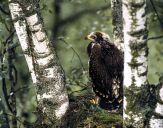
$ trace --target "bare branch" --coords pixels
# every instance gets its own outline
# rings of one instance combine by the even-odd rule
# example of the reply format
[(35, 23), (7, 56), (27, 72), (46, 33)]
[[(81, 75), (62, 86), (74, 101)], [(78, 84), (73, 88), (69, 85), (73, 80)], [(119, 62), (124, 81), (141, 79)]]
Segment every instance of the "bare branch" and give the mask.
[(14, 29), (6, 39), (5, 43), (6, 42), (7, 43), (11, 38), (12, 40), (14, 33), (15, 35), (16, 30)]
[(67, 45), (70, 46), (70, 47), (74, 52), (77, 56), (83, 69), (84, 72), (85, 70), (85, 69), (81, 59), (79, 55), (73, 47), (69, 45), (70, 44), (63, 39), (61, 38), (58, 39), (60, 40)]
[(149, 36), (148, 41), (151, 40), (163, 38), (163, 35), (159, 35), (161, 36), (151, 37), (150, 38)]

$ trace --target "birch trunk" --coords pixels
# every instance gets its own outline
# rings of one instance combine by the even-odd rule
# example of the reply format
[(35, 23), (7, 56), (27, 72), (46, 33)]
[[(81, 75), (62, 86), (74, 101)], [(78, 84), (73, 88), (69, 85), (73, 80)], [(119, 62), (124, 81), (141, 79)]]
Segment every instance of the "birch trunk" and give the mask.
[(41, 20), (40, 16), (38, 13), (38, 8), (36, 8), (37, 0), (33, 3), (30, 1), (21, 1), (9, 0), (9, 7), (16, 32), (19, 40), (26, 59), (33, 82), (36, 85), (37, 89), (38, 111), (41, 112), (39, 117), (43, 119), (43, 121), (38, 123), (47, 124), (53, 124), (56, 119), (61, 119), (64, 115), (65, 114), (68, 107), (69, 102), (68, 101), (68, 96), (65, 87), (65, 83), (64, 74), (62, 69), (58, 62), (58, 59), (55, 52), (52, 48), (45, 31), (43, 28), (43, 24)]
[(163, 78), (160, 78), (160, 83), (157, 87), (157, 93), (156, 91), (157, 97), (157, 103), (155, 108), (154, 113), (151, 119), (150, 120), (150, 128), (163, 128)]
[(123, 51), (124, 51), (124, 46), (123, 42), (124, 44), (123, 37), (123, 26), (122, 11), (122, 0), (111, 0), (112, 16), (113, 33), (113, 37), (115, 45), (120, 49)]
[(124, 26), (123, 24), (124, 32), (124, 84), (124, 123), (125, 127), (127, 127), (144, 128), (145, 126), (144, 121), (145, 123), (145, 113), (144, 113), (146, 105), (144, 102), (146, 93), (148, 91), (147, 80), (147, 57), (148, 53), (147, 42), (147, 35), (148, 35), (146, 23), (146, 10), (145, 12), (146, 4), (146, 0), (123, 0), (123, 10)]

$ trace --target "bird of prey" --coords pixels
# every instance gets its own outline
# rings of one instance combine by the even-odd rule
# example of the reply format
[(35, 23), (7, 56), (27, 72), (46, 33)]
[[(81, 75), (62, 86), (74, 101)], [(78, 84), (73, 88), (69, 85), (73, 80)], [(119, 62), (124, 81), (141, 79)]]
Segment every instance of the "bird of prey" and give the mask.
[(109, 35), (103, 32), (92, 32), (84, 38), (91, 41), (88, 46), (87, 48), (87, 52), (89, 57), (89, 75), (92, 81), (92, 86), (93, 90), (100, 100), (99, 102), (99, 106), (104, 109), (113, 111), (118, 109), (121, 105), (122, 107), (123, 83), (123, 73), (124, 61), (123, 52), (117, 48), (113, 42), (111, 42)]

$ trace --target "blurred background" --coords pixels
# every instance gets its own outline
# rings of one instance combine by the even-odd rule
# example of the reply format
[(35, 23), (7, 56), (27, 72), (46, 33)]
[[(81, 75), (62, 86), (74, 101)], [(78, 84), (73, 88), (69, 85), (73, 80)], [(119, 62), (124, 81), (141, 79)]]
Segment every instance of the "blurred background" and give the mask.
[[(83, 96), (92, 93), (90, 85), (90, 81), (88, 75), (88, 58), (86, 50), (87, 46), (89, 42), (84, 40), (84, 37), (89, 33), (93, 31), (101, 31), (105, 32), (109, 34), (112, 40), (112, 25), (111, 4), (110, 0), (44, 0), (40, 0), (40, 6), (42, 18), (44, 22), (44, 27), (48, 34), (49, 38), (54, 45), (57, 52), (58, 57), (66, 75), (67, 87), (69, 94), (72, 100), (76, 96)], [(155, 7), (155, 9), (152, 5), (150, 1), (147, 1), (147, 11), (149, 35), (149, 39), (148, 44), (149, 48), (148, 65), (148, 81), (152, 84), (157, 84), (159, 76), (163, 73), (163, 40), (162, 36), (163, 34), (163, 1), (159, 0), (153, 0)], [(32, 123), (36, 120), (36, 116), (31, 112), (36, 108), (35, 94), (35, 90), (32, 85), (30, 76), (28, 72), (28, 68), (25, 61), (20, 45), (16, 47), (15, 52), (14, 64), (16, 67), (18, 74), (18, 82), (16, 87), (18, 90), (16, 94), (18, 98), (17, 97), (17, 102), (18, 116), (24, 121)], [(10, 17), (8, 8), (8, 4), (6, 0), (0, 0), (0, 49), (2, 53), (4, 47), (3, 43), (9, 35), (13, 29), (13, 25)], [(109, 122), (121, 121), (120, 117), (111, 115)], [(2, 75), (5, 75), (6, 81), (8, 80), (7, 73), (7, 62), (5, 62), (6, 68), (2, 74), (2, 70), (1, 72), (0, 80), (2, 80)], [(14, 36), (13, 41), (16, 45), (19, 42), (16, 36)], [(4, 101), (2, 90), (0, 88), (1, 100)], [(2, 108), (6, 108), (6, 106), (0, 104), (0, 111)], [(150, 37), (156, 37), (160, 35), (160, 38), (154, 39)], [(3, 119), (1, 116), (0, 123), (3, 123)], [(101, 117), (105, 119), (105, 114)], [(8, 89), (10, 84), (7, 84)], [(91, 121), (91, 119), (86, 121)]]
[[(87, 71), (88, 67), (88, 57), (86, 51), (87, 46), (89, 42), (84, 40), (84, 37), (89, 33), (93, 31), (102, 31), (108, 33), (112, 39), (112, 21), (110, 0), (94, 0), (90, 1), (84, 0), (55, 0), (51, 0), (45, 1), (47, 0), (42, 0), (42, 14), (46, 29), (49, 33), (50, 39), (55, 38), (55, 44), (58, 55), (61, 63), (64, 69), (67, 76), (72, 76), (72, 73), (79, 69), (79, 70), (83, 68)], [(149, 51), (149, 66), (148, 79), (151, 84), (157, 84), (159, 76), (163, 71), (161, 67), (163, 63), (163, 52), (162, 47), (163, 49), (162, 37), (157, 39), (151, 40), (148, 41)], [(147, 9), (149, 36), (147, 37), (155, 37), (163, 34), (163, 29), (162, 20), (160, 24), (160, 22), (150, 2), (151, 1), (147, 1)], [(162, 7), (163, 3), (161, 0), (154, 0), (155, 7), (160, 18), (161, 19), (163, 15), (163, 11)], [(56, 40), (62, 37), (69, 44), (66, 44), (62, 41)], [(51, 30), (53, 31), (55, 36), (51, 37)], [(75, 54), (74, 49), (76, 52)]]

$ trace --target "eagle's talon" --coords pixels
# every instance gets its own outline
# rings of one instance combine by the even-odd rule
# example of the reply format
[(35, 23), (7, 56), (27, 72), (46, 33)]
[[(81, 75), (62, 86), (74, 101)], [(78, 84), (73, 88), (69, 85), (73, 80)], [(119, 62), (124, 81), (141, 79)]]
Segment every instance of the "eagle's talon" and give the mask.
[(92, 99), (91, 98), (90, 103), (91, 103), (95, 105), (98, 105), (99, 100), (98, 97), (96, 97)]

